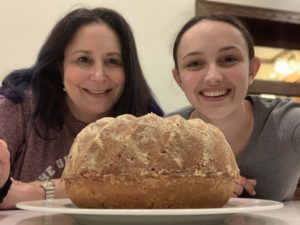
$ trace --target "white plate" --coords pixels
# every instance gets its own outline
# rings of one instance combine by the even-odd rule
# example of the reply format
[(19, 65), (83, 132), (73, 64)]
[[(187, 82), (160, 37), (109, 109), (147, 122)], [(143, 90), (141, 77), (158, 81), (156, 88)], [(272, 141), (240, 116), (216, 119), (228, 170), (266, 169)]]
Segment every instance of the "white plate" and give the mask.
[(204, 222), (216, 222), (216, 220), (224, 219), (228, 215), (239, 213), (248, 213), (255, 212), (278, 209), (283, 207), (283, 204), (279, 202), (266, 200), (239, 198), (231, 198), (225, 206), (221, 208), (188, 209), (98, 209), (78, 208), (68, 199), (56, 199), (51, 202), (43, 201), (45, 200), (35, 201), (30, 201), (17, 203), (17, 208), (34, 211), (42, 212), (70, 214), (73, 217), (80, 221), (81, 224), (98, 224), (99, 221), (121, 223), (121, 224), (136, 222), (142, 223), (161, 222), (186, 222), (191, 221)]

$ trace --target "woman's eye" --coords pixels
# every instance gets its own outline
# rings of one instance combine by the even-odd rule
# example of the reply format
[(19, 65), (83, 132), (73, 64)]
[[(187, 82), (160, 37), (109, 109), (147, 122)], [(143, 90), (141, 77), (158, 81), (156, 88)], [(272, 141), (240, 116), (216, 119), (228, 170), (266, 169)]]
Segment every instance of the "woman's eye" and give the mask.
[(79, 63), (84, 64), (93, 62), (92, 61), (90, 58), (86, 57), (79, 57), (76, 61)]
[(106, 60), (105, 63), (109, 65), (115, 66), (119, 66), (122, 65), (122, 61), (118, 59), (114, 58), (110, 58)]

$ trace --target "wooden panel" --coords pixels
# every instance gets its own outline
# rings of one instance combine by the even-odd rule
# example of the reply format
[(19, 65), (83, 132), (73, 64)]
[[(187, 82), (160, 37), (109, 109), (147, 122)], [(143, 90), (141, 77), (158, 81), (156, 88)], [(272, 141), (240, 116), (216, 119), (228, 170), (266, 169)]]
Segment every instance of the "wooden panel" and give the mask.
[(283, 22), (289, 23), (300, 24), (300, 14), (297, 12), (278, 10), (262, 8), (232, 4), (224, 3), (213, 2), (209, 2), (205, 0), (196, 0), (196, 15), (206, 15), (210, 13), (210, 12), (226, 14), (238, 17), (252, 18), (270, 21), (274, 21)]
[(300, 83), (294, 83), (277, 81), (259, 80), (254, 80), (253, 84), (249, 87), (248, 92), (250, 94), (269, 94), (282, 96), (295, 97), (299, 97), (300, 95)]
[(210, 13), (220, 13), (234, 16), (239, 18), (246, 26), (249, 30), (253, 37), (255, 45), (270, 47), (276, 47), (290, 49), (300, 49), (300, 43), (299, 45), (300, 35), (300, 13), (296, 12), (277, 10), (262, 8), (223, 3), (214, 2), (210, 2), (203, 0), (196, 0), (196, 15), (206, 15)]

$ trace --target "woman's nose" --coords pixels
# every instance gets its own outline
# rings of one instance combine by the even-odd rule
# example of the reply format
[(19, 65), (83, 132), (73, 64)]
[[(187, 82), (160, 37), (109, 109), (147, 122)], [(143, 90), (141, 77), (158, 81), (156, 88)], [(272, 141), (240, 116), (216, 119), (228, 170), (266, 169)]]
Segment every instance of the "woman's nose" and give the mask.
[(96, 63), (94, 67), (91, 75), (91, 79), (94, 81), (101, 81), (106, 79), (106, 75), (104, 65), (101, 63)]
[(210, 85), (214, 85), (219, 84), (222, 80), (223, 78), (221, 72), (216, 64), (212, 64), (208, 67), (204, 80), (210, 84)]

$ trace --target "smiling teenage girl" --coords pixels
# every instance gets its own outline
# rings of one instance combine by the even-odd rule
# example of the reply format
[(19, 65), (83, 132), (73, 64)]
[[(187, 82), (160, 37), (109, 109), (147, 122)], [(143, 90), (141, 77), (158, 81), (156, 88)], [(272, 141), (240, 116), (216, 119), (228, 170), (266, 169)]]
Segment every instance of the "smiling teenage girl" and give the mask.
[(292, 199), (300, 174), (300, 104), (286, 99), (269, 100), (255, 96), (247, 96), (247, 89), (252, 82), (260, 66), (260, 60), (254, 56), (254, 49), (251, 37), (245, 27), (235, 18), (229, 16), (215, 15), (204, 17), (196, 17), (186, 23), (179, 33), (175, 41), (173, 49), (173, 56), (175, 64), (173, 75), (177, 83), (181, 87), (192, 106), (187, 107), (171, 114), (179, 114), (186, 118), (199, 118), (218, 127), (222, 131), (233, 150), (242, 175), (241, 180), (237, 182), (233, 196), (251, 196), (257, 198), (271, 199), (283, 201)]

